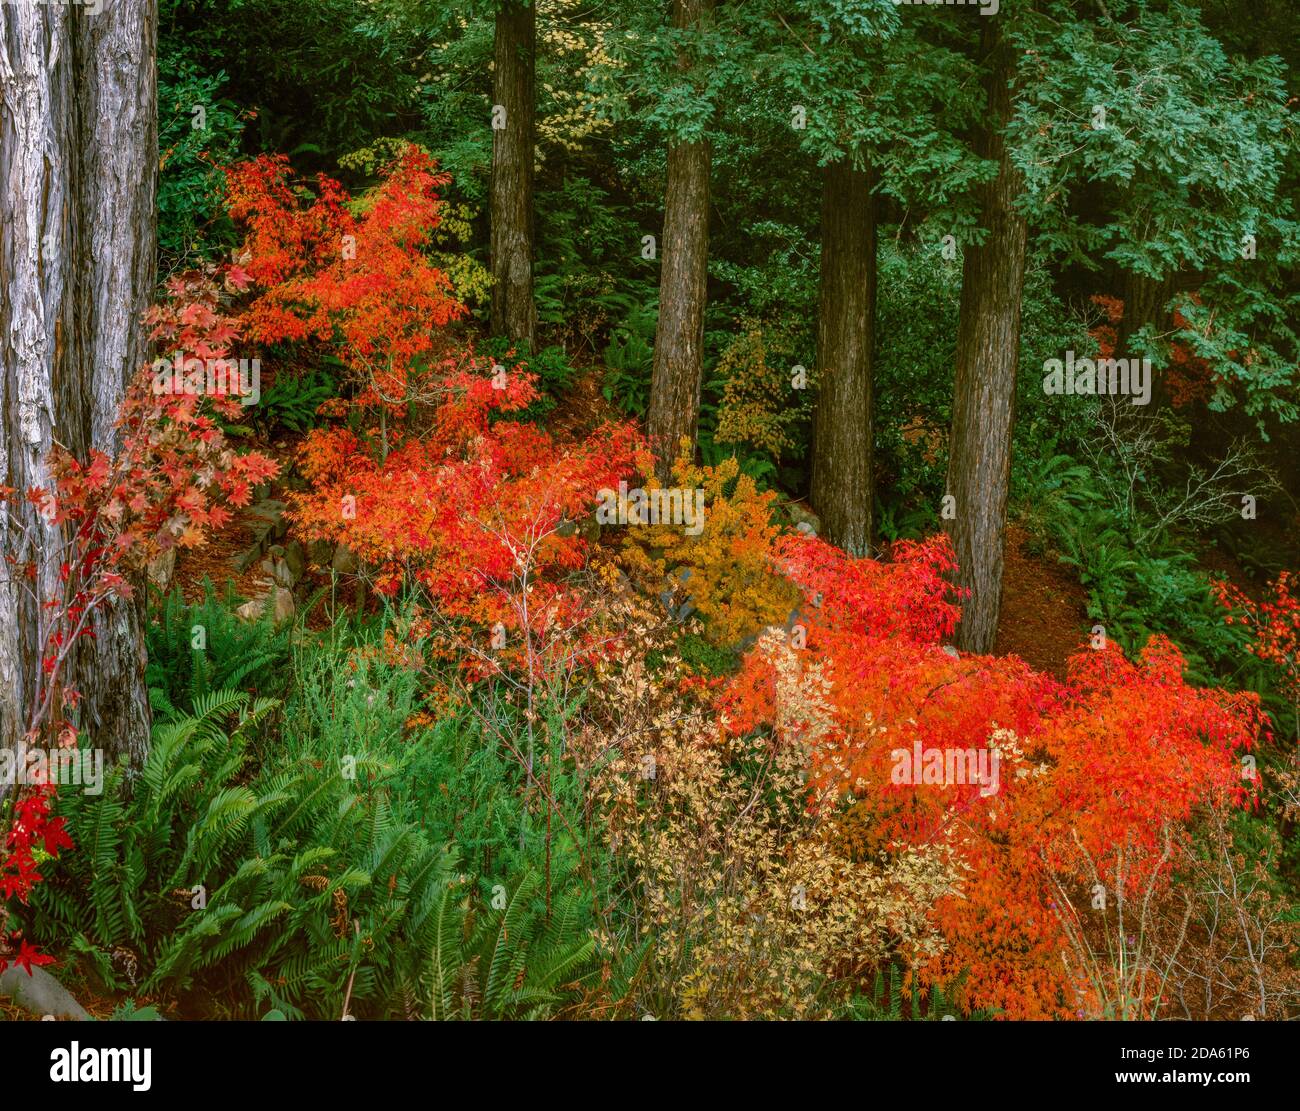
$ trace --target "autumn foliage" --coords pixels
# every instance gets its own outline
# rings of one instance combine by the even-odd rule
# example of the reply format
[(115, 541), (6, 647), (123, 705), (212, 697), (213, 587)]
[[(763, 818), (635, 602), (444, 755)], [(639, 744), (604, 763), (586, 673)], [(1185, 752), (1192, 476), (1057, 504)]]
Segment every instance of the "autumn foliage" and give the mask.
[(335, 180), (319, 175), (314, 195), (293, 178), (286, 156), (264, 156), (232, 166), (227, 172), (229, 212), (246, 231), (240, 262), (259, 292), (246, 309), (248, 339), (266, 344), (315, 340), (336, 353), (355, 375), (361, 389), (351, 398), (353, 405), (401, 407), (420, 392), (419, 372), (435, 347), (436, 329), (464, 315), (445, 274), (432, 264), (424, 250), (440, 218), (441, 204), (437, 190), (449, 181), (418, 148), (408, 147), (362, 204), (355, 203)]
[[(723, 700), (724, 719), (732, 732), (771, 729), (779, 740), (807, 746), (813, 784), (848, 804), (846, 833), (861, 854), (896, 853), (909, 846), (949, 843), (966, 864), (961, 893), (938, 902), (935, 916), (947, 942), (945, 953), (916, 963), (918, 985), (951, 984), (963, 975), (968, 1006), (995, 1008), (1010, 1018), (1064, 1017), (1096, 1012), (1090, 986), (1070, 971), (1060, 892), (1086, 895), (1101, 883), (1113, 902), (1169, 886), (1175, 857), (1164, 842), (1200, 807), (1248, 804), (1253, 786), (1242, 778), (1240, 755), (1251, 751), (1266, 727), (1256, 696), (1197, 689), (1184, 683), (1182, 656), (1169, 641), (1155, 637), (1135, 662), (1114, 646), (1083, 649), (1070, 661), (1066, 682), (1034, 671), (1019, 659), (958, 655), (942, 646), (959, 612), (943, 575), (952, 567), (946, 538), (898, 545), (889, 563), (854, 559), (814, 538), (785, 537), (774, 553), (782, 569), (803, 587), (805, 600), (796, 657), (825, 684), (823, 706), (783, 706), (778, 696), (777, 669), (771, 653), (751, 652)], [(900, 783), (898, 753), (998, 753), (996, 783), (917, 774)]]
[(355, 374), (349, 402), (328, 406), (333, 415), (371, 414), (359, 431), (341, 424), (312, 430), (301, 446), (297, 463), (310, 489), (294, 496), (293, 516), (304, 538), (342, 543), (359, 558), (374, 589), (387, 596), (407, 587), (423, 590), (473, 652), (469, 661), (476, 671), (518, 657), (522, 633), (548, 640), (581, 620), (584, 608), (562, 578), (583, 565), (588, 541), (569, 526), (592, 511), (596, 491), (633, 472), (641, 443), (630, 425), (599, 428), (584, 444), (563, 444), (533, 423), (509, 419), (539, 398), (534, 377), (520, 366), (510, 373), (465, 351), (440, 356), (437, 329), (465, 314), (426, 251), (442, 207), (436, 190), (448, 180), (413, 146), (391, 165), (373, 191), (355, 202), (334, 182), (322, 176), (311, 199), (293, 183), (284, 158), (262, 158), (230, 169), (231, 214), (248, 230), (240, 257), (257, 290), (247, 310), (249, 335), (263, 342), (313, 344), (344, 362)]
[[(884, 559), (859, 559), (780, 523), (776, 494), (761, 491), (733, 458), (714, 468), (679, 462), (673, 481), (704, 507), (700, 526), (594, 523), (597, 504), (624, 479), (655, 489), (654, 462), (632, 423), (608, 423), (573, 441), (526, 419), (540, 391), (525, 361), (507, 372), (446, 327), (466, 315), (430, 253), (447, 179), (420, 149), (406, 147), (369, 193), (354, 199), (333, 179), (296, 180), (285, 157), (260, 157), (226, 171), (230, 213), (245, 235), (234, 264), (177, 275), (146, 320), (163, 359), (227, 360), (237, 340), (281, 361), (337, 360), (349, 376), (294, 450), (298, 484), (285, 492), (296, 538), (345, 546), (377, 596), (416, 604), (403, 629), (374, 650), (385, 665), (426, 673), (439, 664), (476, 685), (503, 678), (532, 692), (552, 673), (580, 662), (595, 721), (557, 749), (582, 765), (589, 806), (630, 871), (640, 930), (654, 924), (661, 972), (686, 1014), (822, 1014), (827, 981), (845, 996), (885, 962), (902, 962), (917, 1000), (940, 988), (962, 1006), (1016, 1019), (1150, 1015), (1161, 999), (1159, 978), (1110, 971), (1150, 959), (1129, 948), (1113, 909), (1163, 904), (1189, 860), (1195, 822), (1257, 805), (1257, 784), (1242, 764), (1270, 734), (1257, 696), (1189, 686), (1178, 647), (1156, 636), (1131, 660), (1114, 644), (1081, 645), (1060, 679), (1015, 658), (962, 654), (948, 644), (962, 613), (948, 538), (895, 542)], [(147, 370), (127, 391), (118, 456), (52, 454), (50, 487), (25, 494), (67, 538), (59, 599), (46, 599), (45, 684), (31, 717), (33, 738), (50, 723), (50, 707), (77, 703), (58, 675), (96, 608), (131, 591), (131, 577), (168, 548), (199, 546), (279, 470), (265, 454), (233, 452), (221, 427), (242, 413), (238, 398), (164, 390)], [(46, 785), (18, 799), (0, 857), (0, 899), (27, 899), (42, 859), (70, 845)], [(1266, 603), (1220, 588), (1233, 620), (1251, 623), (1256, 654), (1294, 672), (1298, 608), (1284, 575)], [(730, 674), (704, 677), (674, 655), (681, 625), (741, 663)], [(1098, 341), (1109, 351), (1123, 307), (1112, 301)], [(27, 966), (46, 959), (12, 937), (13, 959)], [(630, 703), (649, 705), (648, 723), (630, 720)]]

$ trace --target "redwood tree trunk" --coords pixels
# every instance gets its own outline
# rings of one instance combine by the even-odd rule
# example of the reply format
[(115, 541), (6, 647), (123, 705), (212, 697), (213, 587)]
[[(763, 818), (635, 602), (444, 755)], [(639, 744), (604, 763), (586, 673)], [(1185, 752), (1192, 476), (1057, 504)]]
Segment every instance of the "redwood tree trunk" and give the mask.
[(494, 113), (504, 108), (504, 127), (497, 127), (494, 120), (492, 181), (490, 194), (492, 290), (491, 326), (493, 334), (508, 337), (529, 353), (536, 348), (536, 312), (533, 291), (533, 206), (535, 143), (535, 104), (536, 0), (526, 5), (514, 0), (504, 0), (497, 12), (495, 28)]
[(873, 499), (872, 357), (876, 284), (876, 242), (873, 199), (868, 175), (845, 160), (828, 165), (823, 172), (822, 236), (818, 333), (818, 395), (813, 425), (811, 501), (820, 518), (823, 537), (854, 556), (866, 556), (871, 538)]
[[(0, 344), (4, 359), (0, 386), (0, 481), (18, 491), (49, 483), (44, 462), (54, 439), (82, 458), (92, 446), (113, 453), (116, 415), (128, 378), (140, 368), (146, 351), (140, 313), (150, 299), (154, 280), (157, 152), (156, 93), (156, 0), (114, 0), (96, 14), (79, 5), (1, 5), (0, 12)], [(62, 680), (84, 696), (73, 718), (89, 745), (139, 761), (147, 750), (149, 721), (139, 598), (104, 611)], [(7, 577), (0, 584), (0, 743), (12, 746), (24, 731), (38, 665), (35, 603)], [(56, 535), (19, 497), (0, 509), (0, 547), (17, 555), (19, 523), (27, 525), (38, 546), (20, 558), (36, 558), (41, 596), (57, 596)]]
[[(682, 452), (682, 440), (687, 441), (687, 451), (693, 449), (697, 430), (703, 362), (704, 316), (706, 308), (711, 147), (707, 139), (693, 142), (670, 142), (667, 154), (667, 172), (659, 306), (647, 424), (651, 446), (658, 456), (660, 478), (667, 479), (672, 464)], [(674, 0), (673, 13), (675, 27), (693, 27), (712, 7), (712, 0)]]
[(953, 415), (947, 488), (954, 501), (954, 517), (946, 522), (959, 564), (954, 581), (970, 590), (956, 638), (959, 648), (986, 653), (993, 645), (1000, 604), (1006, 507), (1008, 493), (1027, 227), (1012, 205), (1022, 185), (1005, 148), (1001, 131), (1010, 117), (1014, 53), (999, 39), (994, 19), (983, 21), (981, 46), (990, 59), (987, 125), (980, 137), (981, 155), (998, 162), (997, 178), (981, 187), (982, 220), (989, 233), (983, 245), (966, 249), (958, 329)]

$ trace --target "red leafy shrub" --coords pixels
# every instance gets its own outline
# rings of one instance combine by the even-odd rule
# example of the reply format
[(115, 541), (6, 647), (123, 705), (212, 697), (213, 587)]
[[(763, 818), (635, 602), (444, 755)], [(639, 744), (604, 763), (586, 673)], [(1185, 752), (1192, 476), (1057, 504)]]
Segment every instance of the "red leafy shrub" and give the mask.
[(1059, 1017), (1096, 1010), (1095, 992), (1068, 967), (1070, 940), (1058, 901), (1064, 891), (1087, 891), (1100, 882), (1113, 900), (1167, 892), (1176, 855), (1169, 846), (1199, 807), (1239, 805), (1250, 797), (1238, 756), (1252, 748), (1266, 724), (1255, 695), (1192, 688), (1183, 681), (1183, 659), (1171, 642), (1155, 637), (1134, 663), (1115, 648), (1085, 649), (1073, 658), (1063, 684), (1016, 659), (957, 655), (940, 645), (956, 623), (956, 605), (944, 578), (952, 559), (945, 538), (898, 547), (893, 563), (855, 560), (816, 540), (786, 538), (777, 545), (777, 563), (806, 590), (801, 620), (784, 638), (783, 650), (822, 682), (822, 705), (781, 706), (778, 653), (754, 650), (722, 700), (726, 727), (739, 734), (762, 728), (807, 747), (816, 791), (838, 784), (859, 852), (879, 854), (943, 840), (957, 848), (968, 870), (962, 895), (941, 900), (936, 911), (948, 950), (915, 968), (919, 984), (951, 984), (964, 972), (967, 1005), (999, 1007), (1008, 1017)]

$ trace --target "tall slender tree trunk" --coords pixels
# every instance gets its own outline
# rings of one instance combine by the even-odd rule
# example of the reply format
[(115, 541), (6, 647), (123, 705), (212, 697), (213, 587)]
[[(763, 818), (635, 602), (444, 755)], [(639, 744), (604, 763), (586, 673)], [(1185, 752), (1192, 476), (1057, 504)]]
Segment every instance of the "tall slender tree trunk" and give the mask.
[(536, 312), (533, 289), (536, 13), (536, 0), (525, 5), (517, 0), (503, 0), (498, 10), (495, 25), (493, 167), (490, 193), (492, 292), (491, 326), (493, 334), (510, 338), (530, 353), (536, 347)]
[(980, 45), (990, 62), (987, 125), (980, 136), (981, 155), (998, 162), (997, 178), (981, 187), (982, 220), (989, 233), (983, 245), (965, 250), (957, 345), (953, 414), (947, 489), (954, 501), (952, 518), (946, 521), (959, 564), (955, 582), (970, 591), (955, 640), (960, 648), (984, 653), (992, 648), (1000, 609), (1006, 506), (1008, 493), (1027, 230), (1024, 219), (1015, 212), (1012, 204), (1023, 185), (1009, 158), (1001, 133), (1013, 107), (1010, 83), (1016, 70), (1012, 48), (1000, 41), (995, 20), (983, 20)]
[[(685, 442), (693, 449), (697, 432), (703, 363), (704, 317), (706, 307), (711, 146), (707, 139), (693, 142), (669, 142), (668, 153), (659, 307), (647, 425), (651, 445), (658, 457), (660, 478), (666, 479)], [(712, 0), (673, 0), (673, 21), (677, 28), (695, 27), (713, 7)], [(687, 69), (690, 61), (683, 57), (678, 64)]]
[[(49, 482), (44, 461), (55, 439), (81, 458), (93, 447), (111, 453), (117, 448), (115, 420), (127, 381), (142, 366), (146, 343), (139, 315), (151, 297), (156, 263), (155, 212), (157, 160), (156, 83), (156, 0), (113, 0), (98, 11), (71, 4), (0, 4), (0, 353), (0, 481), (19, 492)], [(79, 709), (69, 713), (90, 745), (140, 761), (147, 750), (149, 725), (140, 599), (103, 610), (63, 679), (83, 695)], [(6, 576), (0, 583), (0, 742), (11, 747), (23, 734), (39, 667), (36, 602)], [(0, 548), (38, 563), (37, 591), (43, 597), (59, 596), (55, 551), (58, 536), (19, 496), (0, 507)], [(21, 524), (36, 538), (37, 549), (19, 552)]]
[(845, 160), (829, 164), (823, 172), (822, 234), (818, 336), (818, 394), (813, 424), (811, 500), (819, 516), (823, 537), (855, 556), (867, 555), (871, 537), (873, 502), (873, 349), (876, 289), (876, 233), (870, 176)]

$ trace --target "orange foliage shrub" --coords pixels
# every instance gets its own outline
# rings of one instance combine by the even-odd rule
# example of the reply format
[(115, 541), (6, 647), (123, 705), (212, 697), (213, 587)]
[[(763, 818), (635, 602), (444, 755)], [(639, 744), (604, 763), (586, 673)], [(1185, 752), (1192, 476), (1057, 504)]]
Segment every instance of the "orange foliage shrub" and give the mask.
[[(705, 511), (702, 532), (689, 536), (679, 524), (631, 525), (624, 540), (622, 560), (634, 577), (656, 593), (671, 581), (673, 591), (706, 620), (705, 635), (713, 644), (729, 646), (755, 635), (768, 625), (785, 623), (798, 599), (798, 590), (773, 570), (772, 554), (780, 529), (770, 521), (775, 494), (759, 492), (752, 478), (741, 473), (734, 457), (712, 468), (679, 461), (672, 474), (677, 487), (688, 491), (703, 490)], [(646, 490), (659, 488), (648, 466), (643, 473)]]
[[(946, 538), (897, 547), (893, 563), (855, 560), (816, 539), (786, 538), (777, 545), (778, 561), (805, 589), (803, 649), (790, 637), (788, 648), (824, 678), (832, 725), (812, 733), (799, 706), (783, 706), (771, 655), (751, 652), (724, 700), (724, 721), (734, 734), (766, 729), (806, 745), (814, 788), (834, 787), (834, 806), (851, 805), (859, 851), (895, 851), (942, 843), (960, 852), (967, 873), (961, 894), (939, 900), (935, 915), (947, 943), (945, 953), (915, 961), (917, 983), (949, 985), (965, 970), (967, 1007), (997, 1006), (1008, 1018), (1062, 1017), (1095, 1009), (1096, 1000), (1069, 967), (1059, 892), (1105, 885), (1111, 900), (1168, 888), (1173, 856), (1164, 841), (1170, 823), (1186, 822), (1200, 805), (1226, 806), (1246, 798), (1237, 754), (1251, 749), (1265, 723), (1255, 695), (1196, 689), (1183, 683), (1183, 659), (1171, 643), (1155, 637), (1135, 663), (1115, 648), (1076, 654), (1063, 684), (1012, 657), (954, 656), (940, 644), (954, 626), (958, 610), (943, 576), (952, 566)], [(951, 773), (957, 753), (973, 769), (981, 759), (984, 778)]]

